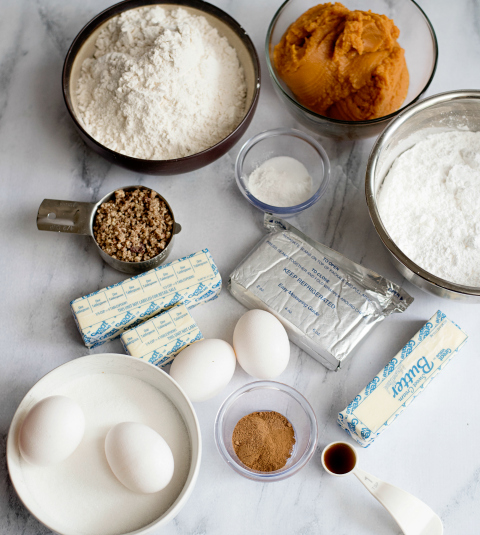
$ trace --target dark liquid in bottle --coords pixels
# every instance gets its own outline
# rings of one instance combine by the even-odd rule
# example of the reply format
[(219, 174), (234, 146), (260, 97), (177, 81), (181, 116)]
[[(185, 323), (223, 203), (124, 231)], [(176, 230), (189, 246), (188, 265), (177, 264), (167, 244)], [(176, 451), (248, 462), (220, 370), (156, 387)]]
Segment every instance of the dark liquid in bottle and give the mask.
[(353, 450), (349, 445), (341, 443), (332, 445), (325, 453), (324, 460), (326, 466), (330, 472), (337, 474), (345, 474), (351, 471), (355, 467), (356, 461), (356, 456)]

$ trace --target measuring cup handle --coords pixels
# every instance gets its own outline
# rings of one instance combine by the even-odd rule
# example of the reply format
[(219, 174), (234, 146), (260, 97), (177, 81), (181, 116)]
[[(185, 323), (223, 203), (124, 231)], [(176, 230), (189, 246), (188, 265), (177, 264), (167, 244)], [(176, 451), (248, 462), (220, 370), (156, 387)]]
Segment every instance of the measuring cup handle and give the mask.
[(372, 475), (357, 467), (355, 467), (353, 471), (354, 474), (357, 478), (367, 489), (370, 493), (378, 499), (377, 492), (379, 488), (383, 481)]
[(443, 535), (443, 526), (440, 519), (427, 505), (417, 498), (403, 490), (381, 480), (357, 467), (352, 471), (358, 479), (369, 491), (385, 508), (391, 515), (402, 530), (405, 535)]
[(47, 231), (71, 233), (83, 235), (92, 235), (92, 225), (91, 221), (96, 204), (92, 203), (78, 202), (48, 199), (44, 199), (39, 208), (37, 215), (37, 229)]

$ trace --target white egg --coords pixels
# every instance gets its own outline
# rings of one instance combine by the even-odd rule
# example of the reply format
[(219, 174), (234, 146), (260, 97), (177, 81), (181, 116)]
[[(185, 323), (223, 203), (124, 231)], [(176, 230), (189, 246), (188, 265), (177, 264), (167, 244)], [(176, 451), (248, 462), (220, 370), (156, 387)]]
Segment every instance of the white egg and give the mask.
[(161, 435), (147, 425), (133, 422), (122, 422), (110, 429), (105, 440), (105, 452), (108, 463), (113, 473), (122, 484), (134, 492), (148, 494), (157, 492), (165, 488), (171, 480), (174, 470), (174, 459), (171, 449)]
[(269, 380), (277, 377), (284, 371), (288, 364), (290, 353), (290, 346), (288, 336), (281, 322), (273, 315), (266, 311), (254, 309), (247, 312), (240, 318), (236, 325), (233, 336), (233, 345), (239, 364), (249, 374), (259, 379)]
[(85, 427), (85, 419), (82, 409), (74, 400), (64, 396), (57, 395), (48, 397), (40, 401), (30, 410), (22, 424), (19, 435), (19, 446), (22, 457), (31, 464), (45, 466), (56, 464), (64, 460), (74, 452), (83, 438)]
[(186, 348), (176, 356), (171, 366), (170, 375), (185, 391), (191, 402), (200, 402), (214, 397), (224, 389), (232, 378), (236, 364), (235, 354), (232, 347), (227, 342), (217, 339), (204, 339)]

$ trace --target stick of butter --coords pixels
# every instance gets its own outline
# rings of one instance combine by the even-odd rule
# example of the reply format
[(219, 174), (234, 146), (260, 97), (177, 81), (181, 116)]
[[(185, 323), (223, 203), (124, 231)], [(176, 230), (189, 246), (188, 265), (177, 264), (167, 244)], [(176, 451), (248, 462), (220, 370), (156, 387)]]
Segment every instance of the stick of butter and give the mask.
[(172, 361), (175, 356), (183, 349), (189, 345), (203, 338), (201, 331), (193, 319), (185, 305), (179, 304), (132, 329), (125, 331), (120, 338), (126, 352), (132, 356), (139, 358), (157, 366), (164, 366)]
[(453, 356), (463, 345), (468, 337), (455, 323), (450, 320), (439, 310), (385, 367), (338, 416), (338, 424), (357, 442), (364, 447), (369, 446), (405, 409), (426, 387), (435, 376), (446, 366)]
[(92, 348), (119, 337), (124, 331), (131, 328), (178, 303), (182, 303), (190, 309), (216, 298), (221, 291), (222, 281), (216, 265), (207, 248), (186, 257), (151, 270), (73, 301), (70, 304), (78, 328), (86, 346)]

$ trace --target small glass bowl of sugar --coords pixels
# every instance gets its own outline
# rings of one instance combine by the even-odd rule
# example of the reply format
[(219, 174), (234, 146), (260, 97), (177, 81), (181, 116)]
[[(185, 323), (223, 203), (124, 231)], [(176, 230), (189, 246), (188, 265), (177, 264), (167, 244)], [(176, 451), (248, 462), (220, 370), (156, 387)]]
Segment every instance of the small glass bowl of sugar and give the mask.
[[(316, 448), (318, 439), (318, 426), (315, 413), (306, 398), (295, 389), (285, 384), (274, 381), (267, 380), (248, 383), (237, 390), (225, 399), (217, 414), (214, 425), (214, 436), (216, 445), (221, 457), (235, 472), (244, 477), (257, 482), (266, 483), (280, 481), (292, 476), (305, 467), (312, 458)], [(235, 447), (232, 441), (234, 431), (239, 421), (246, 416), (256, 412), (277, 412), (288, 420), (294, 431), (295, 443), (286, 464), (282, 468), (272, 471), (259, 471), (245, 465), (236, 454)]]
[(235, 168), (236, 182), (243, 196), (254, 206), (262, 211), (285, 217), (289, 217), (299, 213), (315, 204), (326, 191), (330, 175), (330, 164), (328, 156), (322, 146), (308, 134), (295, 129), (279, 128), (260, 133), (248, 140), (241, 149), (237, 157)]

